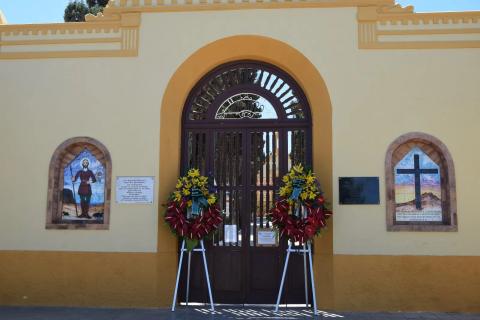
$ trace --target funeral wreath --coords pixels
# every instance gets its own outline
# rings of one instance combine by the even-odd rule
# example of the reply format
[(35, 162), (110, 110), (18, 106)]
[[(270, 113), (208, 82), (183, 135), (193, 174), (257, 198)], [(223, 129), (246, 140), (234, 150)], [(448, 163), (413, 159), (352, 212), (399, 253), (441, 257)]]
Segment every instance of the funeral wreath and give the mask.
[(281, 236), (285, 235), (292, 241), (304, 244), (320, 233), (321, 229), (326, 227), (326, 220), (333, 214), (325, 207), (325, 200), (323, 196), (318, 182), (315, 176), (311, 170), (307, 170), (300, 164), (294, 166), (282, 179), (284, 184), (279, 191), (279, 198), (274, 205), (267, 217), (272, 223), (274, 227), (278, 228)]
[(174, 233), (181, 238), (186, 240), (187, 246), (190, 250), (196, 247), (197, 243), (216, 230), (223, 220), (220, 210), (217, 204), (218, 198), (215, 192), (210, 192), (208, 185), (208, 178), (200, 175), (199, 169), (190, 169), (186, 175), (178, 179), (175, 189), (171, 194), (168, 201), (164, 219)]

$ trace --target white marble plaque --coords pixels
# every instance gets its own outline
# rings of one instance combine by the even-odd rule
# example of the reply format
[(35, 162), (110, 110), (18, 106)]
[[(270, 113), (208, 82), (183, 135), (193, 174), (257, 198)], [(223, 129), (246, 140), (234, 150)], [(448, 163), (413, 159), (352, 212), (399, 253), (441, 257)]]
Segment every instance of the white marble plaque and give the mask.
[(120, 204), (153, 204), (154, 194), (154, 177), (126, 176), (116, 177), (116, 202)]

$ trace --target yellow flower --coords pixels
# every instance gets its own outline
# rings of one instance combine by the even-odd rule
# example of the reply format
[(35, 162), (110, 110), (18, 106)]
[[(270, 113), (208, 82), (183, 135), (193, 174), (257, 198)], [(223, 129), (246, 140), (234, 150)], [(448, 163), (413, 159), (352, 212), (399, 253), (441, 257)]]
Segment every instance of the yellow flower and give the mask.
[(187, 196), (190, 195), (190, 190), (185, 188), (182, 190), (183, 195)]
[(288, 175), (284, 175), (286, 176), (283, 176), (282, 180), (285, 184), (286, 183), (290, 180)]
[(207, 201), (209, 205), (213, 205), (216, 201), (216, 199), (215, 195), (211, 194), (208, 199)]
[(181, 180), (179, 178), (176, 185), (177, 190), (178, 189), (180, 189), (181, 188), (183, 184)]
[(307, 193), (306, 192), (302, 192), (300, 196), (300, 197), (302, 200), (306, 200), (307, 198)]
[(306, 183), (309, 184), (313, 184), (315, 181), (315, 177), (311, 175), (308, 175), (305, 180), (306, 180)]
[(302, 173), (303, 171), (304, 170), (302, 165), (300, 164), (296, 164), (298, 165), (293, 166), (293, 171), (295, 171), (299, 173)]
[(292, 191), (292, 189), (287, 186), (284, 186), (280, 188), (279, 192), (280, 196), (284, 196), (289, 195)]
[(187, 203), (187, 206), (190, 207), (192, 206), (192, 202), (190, 199)]
[(196, 177), (200, 176), (200, 173), (198, 169), (191, 169), (190, 171), (189, 169), (188, 176), (193, 178)]
[(174, 201), (179, 202), (181, 199), (181, 195), (179, 191), (175, 191), (174, 194)]

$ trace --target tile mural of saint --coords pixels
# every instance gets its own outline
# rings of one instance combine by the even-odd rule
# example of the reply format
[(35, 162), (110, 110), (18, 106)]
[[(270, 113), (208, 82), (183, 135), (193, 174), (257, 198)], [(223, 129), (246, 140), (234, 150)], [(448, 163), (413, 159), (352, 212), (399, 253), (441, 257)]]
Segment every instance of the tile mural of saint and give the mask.
[(105, 188), (105, 169), (101, 162), (97, 160), (93, 154), (86, 148), (79, 154), (68, 164), (64, 168), (63, 173), (64, 179), (62, 213), (62, 222), (67, 223), (103, 223), (104, 216)]
[(394, 170), (395, 176), (395, 189), (396, 221), (402, 222), (413, 221), (419, 221), (442, 222), (440, 167), (433, 161), (419, 148), (415, 147), (396, 165)]

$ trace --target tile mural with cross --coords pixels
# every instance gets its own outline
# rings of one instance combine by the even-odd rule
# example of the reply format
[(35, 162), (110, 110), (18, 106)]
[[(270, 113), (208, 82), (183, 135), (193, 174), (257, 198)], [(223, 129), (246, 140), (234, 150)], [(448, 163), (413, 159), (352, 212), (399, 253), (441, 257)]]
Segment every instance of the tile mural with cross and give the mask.
[(395, 167), (395, 187), (397, 214), (397, 221), (441, 221), (441, 197), (440, 174), (439, 166), (433, 161), (419, 148), (415, 146)]

